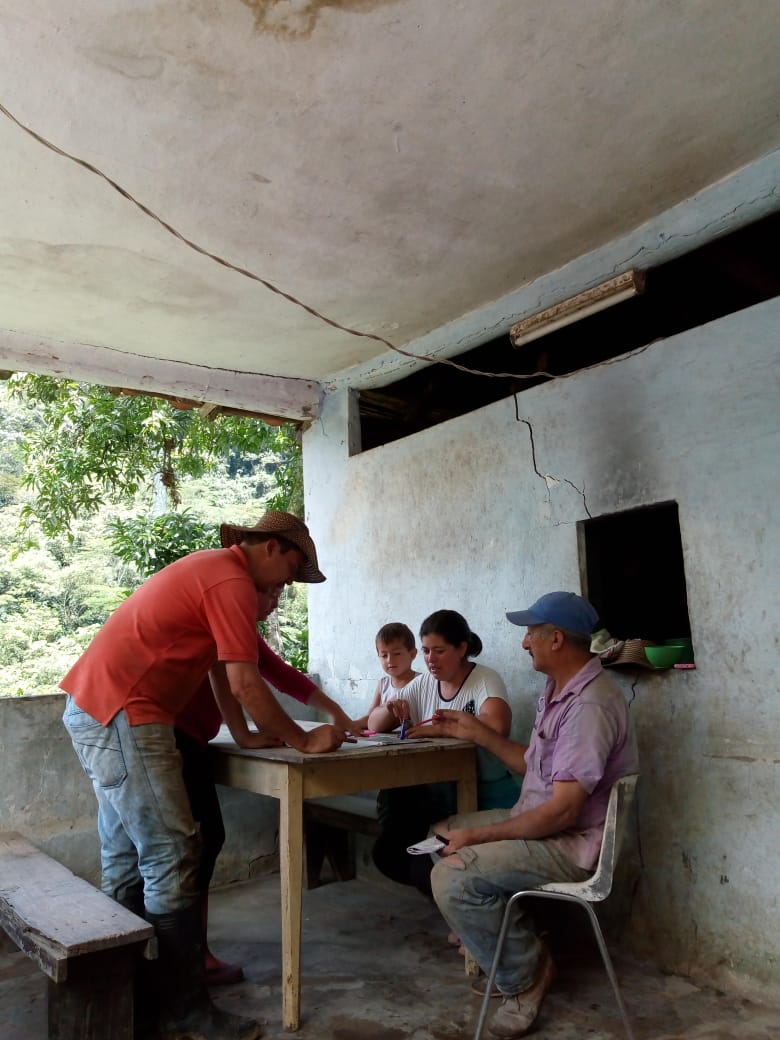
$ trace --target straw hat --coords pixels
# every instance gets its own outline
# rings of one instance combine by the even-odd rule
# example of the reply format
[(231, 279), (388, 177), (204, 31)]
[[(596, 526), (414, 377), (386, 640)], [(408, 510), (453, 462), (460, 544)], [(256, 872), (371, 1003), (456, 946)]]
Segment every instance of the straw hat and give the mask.
[(604, 650), (598, 653), (604, 666), (619, 665), (632, 665), (652, 669), (653, 665), (647, 659), (644, 649), (646, 645), (652, 645), (651, 641), (636, 638), (632, 639), (617, 640)]
[(293, 544), (303, 553), (305, 560), (301, 565), (296, 576), (297, 581), (309, 583), (318, 583), (326, 580), (326, 576), (319, 571), (316, 549), (306, 524), (293, 514), (280, 511), (269, 511), (253, 527), (247, 527), (223, 523), (220, 527), (220, 539), (223, 547), (240, 544), (248, 534), (262, 533), (281, 537)]

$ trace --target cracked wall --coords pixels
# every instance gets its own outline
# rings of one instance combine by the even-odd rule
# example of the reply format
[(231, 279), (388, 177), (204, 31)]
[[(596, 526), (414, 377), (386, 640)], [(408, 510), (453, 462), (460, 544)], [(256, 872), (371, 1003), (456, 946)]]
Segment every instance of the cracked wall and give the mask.
[(777, 358), (780, 301), (773, 300), (654, 345), (639, 355), (529, 390), (512, 398), (364, 454), (349, 456), (350, 398), (340, 392), (327, 398), (321, 419), (304, 436), (309, 517), (328, 582), (310, 590), (311, 655), (325, 688), (356, 713), (368, 704), (380, 671), (373, 648), (374, 633), (387, 620), (405, 621), (416, 631), (425, 615), (444, 606), (462, 611), (485, 643), (481, 661), (500, 670), (512, 694), (516, 735), (527, 735), (540, 682), (523, 657), (518, 633), (504, 618), (505, 611), (526, 606), (545, 590), (580, 589), (576, 523), (582, 519), (669, 500), (678, 502), (697, 670), (619, 677), (633, 701), (643, 754), (640, 812), (644, 869), (629, 932), (633, 945), (668, 969), (780, 986), (780, 939), (776, 930), (780, 729), (776, 676), (778, 583), (777, 462), (780, 452)]

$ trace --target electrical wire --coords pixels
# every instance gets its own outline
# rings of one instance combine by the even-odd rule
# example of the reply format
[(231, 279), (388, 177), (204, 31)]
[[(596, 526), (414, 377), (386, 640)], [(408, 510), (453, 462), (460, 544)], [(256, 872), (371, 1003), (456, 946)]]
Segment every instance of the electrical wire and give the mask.
[[(144, 214), (162, 227), (170, 234), (195, 252), (236, 273), (260, 284), (268, 290), (300, 308), (316, 319), (336, 329), (352, 336), (374, 341), (407, 358), (429, 364), (443, 364), (467, 374), (491, 378), (518, 380), (528, 380), (540, 378), (555, 380), (566, 378), (584, 369), (558, 375), (544, 371), (528, 373), (490, 372), (468, 367), (449, 358), (419, 355), (399, 347), (384, 337), (374, 333), (365, 332), (343, 324), (329, 317), (273, 283), (250, 270), (240, 266), (206, 249), (184, 235), (92, 163), (73, 154), (56, 145), (24, 123), (0, 102), (0, 113), (39, 143), (54, 153), (73, 162), (101, 179)], [(599, 362), (586, 368), (595, 368), (621, 361), (644, 351), (650, 343), (621, 357)]]

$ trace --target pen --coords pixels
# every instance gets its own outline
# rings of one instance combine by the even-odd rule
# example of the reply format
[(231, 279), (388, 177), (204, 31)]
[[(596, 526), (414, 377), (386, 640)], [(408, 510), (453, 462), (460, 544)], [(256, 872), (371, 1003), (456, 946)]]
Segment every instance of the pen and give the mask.
[(440, 721), (438, 714), (434, 714), (432, 717), (422, 720), (415, 725), (422, 725), (433, 722)]
[(401, 723), (399, 739), (403, 740), (406, 739), (406, 733), (408, 726), (408, 719), (403, 719)]

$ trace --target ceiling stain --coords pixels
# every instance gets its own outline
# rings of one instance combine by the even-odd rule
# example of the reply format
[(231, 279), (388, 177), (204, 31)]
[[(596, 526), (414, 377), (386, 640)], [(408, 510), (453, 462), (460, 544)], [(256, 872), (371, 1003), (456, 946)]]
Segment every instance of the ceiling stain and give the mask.
[(380, 7), (399, 2), (399, 0), (240, 0), (253, 11), (255, 18), (255, 29), (289, 39), (305, 39), (311, 36), (316, 26), (321, 11), (326, 8), (333, 8), (348, 12), (365, 13)]
[(163, 73), (165, 62), (161, 56), (152, 54), (142, 55), (134, 54), (117, 50), (107, 50), (96, 47), (85, 47), (80, 49), (81, 53), (98, 65), (109, 69), (121, 75), (131, 79), (156, 79)]

